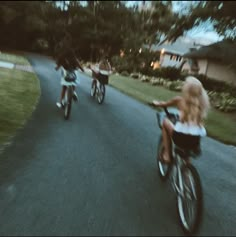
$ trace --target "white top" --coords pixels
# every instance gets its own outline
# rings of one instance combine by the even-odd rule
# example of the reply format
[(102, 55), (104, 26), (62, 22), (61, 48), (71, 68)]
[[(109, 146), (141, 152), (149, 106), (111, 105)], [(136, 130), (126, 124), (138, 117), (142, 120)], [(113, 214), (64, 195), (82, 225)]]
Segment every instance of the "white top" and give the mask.
[(188, 123), (182, 123), (178, 121), (175, 125), (174, 128), (175, 131), (178, 132), (183, 133), (188, 135), (201, 136), (206, 136), (206, 130), (203, 126), (199, 126), (194, 124)]
[(103, 75), (110, 75), (112, 73), (109, 71), (103, 70), (99, 70), (99, 72)]
[(97, 65), (93, 67), (93, 70), (98, 73), (98, 72), (102, 74), (103, 75), (107, 75), (107, 76), (111, 74), (113, 72), (111, 71), (103, 70), (99, 69), (99, 66)]

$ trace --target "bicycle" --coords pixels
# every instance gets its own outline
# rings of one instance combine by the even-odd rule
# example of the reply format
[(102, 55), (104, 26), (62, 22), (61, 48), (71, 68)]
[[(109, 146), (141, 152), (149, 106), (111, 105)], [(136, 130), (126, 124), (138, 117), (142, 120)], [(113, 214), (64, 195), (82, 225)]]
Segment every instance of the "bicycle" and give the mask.
[[(194, 234), (199, 228), (202, 217), (203, 205), (203, 196), (201, 182), (200, 177), (197, 170), (190, 162), (190, 158), (197, 158), (201, 155), (200, 142), (199, 146), (189, 149), (182, 147), (177, 146), (172, 139), (172, 158), (170, 163), (164, 163), (161, 158), (164, 150), (162, 136), (160, 136), (157, 148), (157, 157), (156, 157), (159, 176), (163, 182), (171, 175), (171, 180), (172, 186), (177, 196), (177, 206), (178, 218), (181, 226), (185, 234), (190, 235)], [(168, 117), (174, 124), (179, 118), (178, 114), (175, 112), (169, 112), (167, 108), (164, 108), (165, 113), (161, 112), (157, 112), (157, 122), (160, 129), (162, 129), (162, 122), (164, 117)]]
[(71, 113), (72, 103), (73, 100), (77, 100), (78, 99), (74, 97), (74, 88), (76, 85), (76, 80), (77, 78), (75, 72), (71, 71), (70, 73), (68, 70), (66, 77), (65, 76), (65, 81), (69, 83), (63, 86), (66, 86), (66, 88), (64, 97), (62, 101), (62, 107), (64, 111), (64, 119), (67, 120), (69, 119)]
[(94, 98), (96, 97), (99, 104), (102, 104), (104, 102), (106, 90), (105, 88), (105, 84), (108, 84), (108, 76), (98, 75), (92, 68), (92, 75), (93, 81), (92, 81), (90, 94), (92, 98)]

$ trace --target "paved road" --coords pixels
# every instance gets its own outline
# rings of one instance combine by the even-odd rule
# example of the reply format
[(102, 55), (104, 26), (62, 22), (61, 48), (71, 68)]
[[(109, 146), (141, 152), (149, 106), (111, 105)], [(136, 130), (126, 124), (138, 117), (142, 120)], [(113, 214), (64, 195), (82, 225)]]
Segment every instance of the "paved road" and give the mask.
[[(16, 137), (13, 144), (1, 154), (0, 165), (0, 235), (96, 235), (162, 235), (183, 235), (178, 224), (175, 206), (175, 197), (169, 184), (160, 183), (156, 170), (155, 155), (157, 137), (159, 133), (156, 124), (155, 112), (150, 108), (122, 94), (111, 87), (107, 87), (107, 96), (102, 107), (90, 98), (89, 91), (91, 82), (89, 77), (81, 74), (81, 86), (78, 90), (79, 96), (79, 103), (74, 105), (70, 121), (64, 121), (62, 113), (56, 108), (55, 104), (60, 92), (59, 73), (54, 70), (54, 63), (49, 59), (35, 55), (31, 55), (30, 60), (40, 79), (42, 92), (39, 104), (31, 119), (23, 130)], [(201, 176), (203, 185), (205, 202), (204, 218), (199, 235), (206, 235), (221, 236), (236, 235), (236, 206), (235, 202), (236, 194), (236, 149), (225, 145), (206, 137), (203, 141), (203, 157), (195, 163)]]

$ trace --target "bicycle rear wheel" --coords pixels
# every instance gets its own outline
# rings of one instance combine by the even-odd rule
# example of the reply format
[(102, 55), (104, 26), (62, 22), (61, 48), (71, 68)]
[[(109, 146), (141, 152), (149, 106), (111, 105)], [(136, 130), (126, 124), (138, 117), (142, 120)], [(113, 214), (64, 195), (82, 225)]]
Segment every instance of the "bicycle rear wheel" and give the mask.
[(73, 91), (72, 87), (68, 87), (65, 94), (65, 99), (64, 112), (64, 116), (65, 120), (68, 120), (70, 116), (71, 112), (72, 102)]
[(177, 198), (177, 207), (179, 220), (182, 228), (185, 233), (189, 235), (193, 234), (198, 230), (201, 220), (202, 216), (203, 204), (203, 200), (201, 183), (199, 175), (195, 167), (190, 164), (186, 164), (188, 165), (183, 166), (182, 171), (183, 188), (182, 193), (178, 193)]
[(156, 156), (158, 171), (159, 175), (162, 181), (164, 181), (169, 177), (170, 171), (171, 171), (172, 163), (166, 164), (162, 162), (162, 158), (161, 160), (164, 150), (163, 141), (162, 136), (161, 136), (158, 143), (157, 152), (157, 158)]
[(99, 89), (97, 96), (98, 103), (101, 104), (103, 103), (105, 96), (105, 85), (101, 83), (100, 82)]

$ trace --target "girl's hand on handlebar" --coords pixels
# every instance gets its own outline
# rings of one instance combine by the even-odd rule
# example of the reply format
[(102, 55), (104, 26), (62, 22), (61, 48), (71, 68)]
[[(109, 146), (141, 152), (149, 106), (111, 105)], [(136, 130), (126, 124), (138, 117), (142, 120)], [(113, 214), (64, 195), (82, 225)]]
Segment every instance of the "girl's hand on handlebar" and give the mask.
[(154, 101), (152, 102), (154, 106), (159, 107), (165, 107), (166, 105), (167, 104), (163, 101), (152, 100)]
[(156, 100), (151, 101), (153, 102), (148, 102), (148, 104), (152, 106), (157, 107), (159, 106), (160, 102)]
[(160, 106), (161, 102), (156, 100), (154, 100), (152, 101), (153, 105), (158, 106)]

